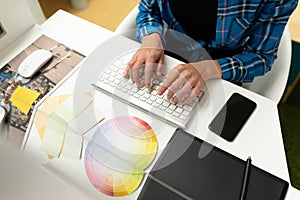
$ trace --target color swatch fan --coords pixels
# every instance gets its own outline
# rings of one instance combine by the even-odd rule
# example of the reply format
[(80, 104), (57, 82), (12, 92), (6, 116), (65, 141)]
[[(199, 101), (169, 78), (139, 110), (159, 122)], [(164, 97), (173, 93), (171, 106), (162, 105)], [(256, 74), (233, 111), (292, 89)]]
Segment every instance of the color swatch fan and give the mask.
[(143, 179), (144, 169), (150, 165), (156, 155), (157, 149), (157, 139), (155, 134), (151, 127), (145, 122), (139, 118), (133, 117), (122, 116), (110, 120), (101, 125), (88, 143), (85, 154), (85, 167), (88, 178), (95, 188), (105, 194), (111, 196), (122, 196), (127, 195), (135, 191), (138, 187)]

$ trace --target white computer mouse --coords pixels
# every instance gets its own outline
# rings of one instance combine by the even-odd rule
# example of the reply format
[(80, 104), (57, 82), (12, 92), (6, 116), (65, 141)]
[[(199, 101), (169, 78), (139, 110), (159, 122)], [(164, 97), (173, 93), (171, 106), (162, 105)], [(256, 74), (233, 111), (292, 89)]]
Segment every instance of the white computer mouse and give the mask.
[(43, 49), (38, 49), (30, 54), (23, 60), (19, 66), (18, 71), (19, 75), (25, 78), (29, 78), (31, 77), (42, 67), (51, 59), (53, 55), (50, 51)]

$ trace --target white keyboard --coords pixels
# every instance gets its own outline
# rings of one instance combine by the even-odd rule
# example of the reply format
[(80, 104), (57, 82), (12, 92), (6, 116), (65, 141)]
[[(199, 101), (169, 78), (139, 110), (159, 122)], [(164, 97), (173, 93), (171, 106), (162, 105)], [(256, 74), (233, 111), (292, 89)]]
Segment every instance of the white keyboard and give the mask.
[[(171, 101), (166, 98), (166, 91), (162, 96), (157, 95), (158, 90), (164, 78), (164, 72), (161, 77), (153, 76), (151, 82), (151, 88), (150, 90), (145, 87), (138, 89), (136, 85), (132, 83), (131, 79), (127, 79), (123, 77), (123, 74), (127, 64), (131, 57), (131, 55), (126, 55), (115, 60), (110, 64), (107, 67), (98, 79), (94, 86), (98, 89), (116, 98), (137, 108), (155, 115), (163, 120), (177, 126), (184, 128), (189, 120), (191, 116), (195, 106), (199, 103), (204, 93), (202, 92), (189, 104), (184, 105), (180, 103), (175, 104)], [(141, 85), (144, 85), (144, 78), (142, 70), (140, 73), (141, 81)]]

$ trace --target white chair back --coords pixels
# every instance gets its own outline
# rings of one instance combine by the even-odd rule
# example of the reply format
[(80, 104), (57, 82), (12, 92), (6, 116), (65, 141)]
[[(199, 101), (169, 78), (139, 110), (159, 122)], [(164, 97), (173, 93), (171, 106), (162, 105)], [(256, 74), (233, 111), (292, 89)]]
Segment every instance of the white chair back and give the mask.
[(278, 104), (283, 95), (287, 82), (289, 74), (290, 67), (291, 61), (291, 50), (292, 52), (290, 34), (287, 26), (283, 33), (278, 50), (277, 56), (278, 57), (273, 64), (271, 71), (264, 75), (265, 76), (256, 77), (252, 83), (247, 84), (243, 84), (243, 87), (270, 99)]
[(133, 40), (136, 40), (136, 36), (135, 31), (137, 27), (136, 26), (136, 18), (138, 11), (139, 11), (137, 5), (122, 21), (119, 25), (115, 31), (115, 33), (117, 33)]

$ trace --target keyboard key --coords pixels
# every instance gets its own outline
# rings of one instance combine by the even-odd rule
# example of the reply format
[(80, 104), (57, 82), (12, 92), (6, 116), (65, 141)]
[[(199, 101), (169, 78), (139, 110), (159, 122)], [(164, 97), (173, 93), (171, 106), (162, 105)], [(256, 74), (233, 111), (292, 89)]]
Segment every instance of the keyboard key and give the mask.
[(136, 92), (133, 96), (133, 97), (138, 98), (141, 96), (137, 93)]
[(167, 113), (173, 113), (173, 110), (172, 110), (168, 108), (166, 110)]
[(117, 85), (119, 85), (120, 81), (117, 79), (113, 81), (115, 82), (114, 83)]
[(178, 107), (183, 108), (184, 105), (180, 102), (179, 102), (175, 105)]
[(109, 77), (109, 75), (108, 74), (104, 74), (103, 77), (104, 79), (108, 79)]
[(116, 85), (114, 82), (109, 82), (109, 85), (113, 87)]
[(128, 90), (130, 90), (133, 86), (129, 84), (128, 84), (124, 87)]
[(152, 90), (151, 93), (151, 95), (153, 95), (157, 96), (157, 92), (159, 91), (155, 90)]
[(152, 101), (149, 99), (147, 99), (146, 102), (147, 103), (151, 105), (152, 105), (153, 101)]
[(110, 68), (109, 70), (108, 68), (105, 72), (106, 74), (110, 74), (111, 72)]
[(140, 95), (144, 95), (144, 91), (143, 90), (139, 90), (138, 93)]
[(167, 101), (163, 101), (162, 105), (165, 107), (167, 107), (171, 104)]
[(156, 96), (151, 95), (150, 99), (151, 101), (155, 101), (156, 100)]
[(110, 73), (111, 78), (112, 77), (116, 77), (117, 74), (113, 71)]
[(192, 111), (193, 107), (192, 107), (189, 105), (184, 105), (183, 108), (184, 109), (188, 111)]
[(159, 108), (160, 104), (156, 103), (158, 102), (154, 102), (151, 104), (155, 107)]
[(146, 98), (142, 96), (141, 95), (139, 99), (142, 101), (145, 101), (146, 99)]
[(114, 65), (113, 64), (110, 68), (111, 70), (118, 73), (118, 69), (119, 71), (118, 67), (117, 67)]
[(133, 87), (132, 86), (131, 91), (135, 93), (138, 92), (138, 88), (137, 87)]
[(177, 107), (176, 110), (176, 112), (181, 113), (183, 112), (183, 109), (179, 107)]
[(119, 85), (118, 84), (116, 88), (119, 90), (121, 90), (122, 87)]
[(154, 79), (152, 83), (156, 85), (159, 85), (160, 83), (161, 82), (157, 79)]
[(183, 120), (184, 120), (188, 117), (181, 115), (180, 116), (179, 118)]
[(115, 79), (113, 77), (109, 77), (108, 81), (113, 82)]
[(156, 101), (159, 105), (160, 104), (164, 101), (160, 98), (157, 98)]
[(182, 116), (188, 117), (186, 116), (188, 116), (190, 112), (189, 112), (185, 110), (182, 112)]
[(121, 87), (121, 92), (122, 90), (125, 94), (128, 90), (127, 89), (123, 87), (122, 89)]
[(173, 115), (177, 117), (181, 116), (180, 115), (180, 113), (176, 112), (174, 112)]
[(174, 111), (176, 108), (177, 107), (173, 104), (171, 104), (168, 108)]
[(150, 96), (150, 94), (146, 92), (145, 91), (144, 96), (145, 98), (149, 98)]
[(165, 107), (161, 105), (162, 106), (159, 106), (160, 109), (164, 111), (166, 110), (166, 107)]

